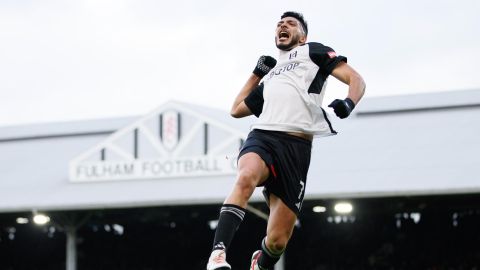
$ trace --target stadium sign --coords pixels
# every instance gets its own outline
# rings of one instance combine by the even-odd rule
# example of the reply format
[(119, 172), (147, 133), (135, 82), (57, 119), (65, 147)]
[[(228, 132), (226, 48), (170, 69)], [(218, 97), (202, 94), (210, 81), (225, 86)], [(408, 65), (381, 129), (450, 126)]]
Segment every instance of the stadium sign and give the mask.
[(104, 141), (79, 156), (70, 162), (69, 175), (72, 182), (106, 181), (113, 180), (132, 180), (221, 175), (232, 175), (236, 173), (236, 156), (244, 138), (244, 134), (227, 126), (220, 121), (203, 115), (179, 103), (170, 102), (155, 111), (132, 124), (114, 133)]
[(157, 178), (199, 176), (218, 175), (231, 174), (235, 173), (236, 161), (225, 156), (217, 156), (213, 157), (197, 157), (169, 159), (141, 160), (118, 162), (102, 162), (86, 163), (80, 164), (74, 168), (75, 170), (72, 174), (72, 180), (81, 181), (108, 180), (148, 179)]

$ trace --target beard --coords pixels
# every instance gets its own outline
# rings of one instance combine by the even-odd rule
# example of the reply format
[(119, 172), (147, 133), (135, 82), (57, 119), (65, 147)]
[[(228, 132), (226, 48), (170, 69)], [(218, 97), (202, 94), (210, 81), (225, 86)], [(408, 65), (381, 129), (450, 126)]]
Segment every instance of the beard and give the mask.
[(276, 47), (281, 50), (285, 51), (289, 51), (290, 50), (294, 47), (299, 44), (300, 36), (294, 35), (296, 36), (293, 36), (290, 42), (286, 44), (284, 43), (278, 43), (277, 38), (277, 36), (275, 39)]

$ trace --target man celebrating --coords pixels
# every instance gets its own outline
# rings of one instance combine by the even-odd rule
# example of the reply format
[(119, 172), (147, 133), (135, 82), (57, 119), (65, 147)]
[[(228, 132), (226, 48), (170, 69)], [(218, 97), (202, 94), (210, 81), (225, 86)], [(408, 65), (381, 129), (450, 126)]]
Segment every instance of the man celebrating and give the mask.
[(338, 56), (333, 49), (319, 43), (307, 42), (308, 26), (301, 13), (294, 12), (285, 12), (277, 24), (275, 40), (279, 52), (278, 61), (269, 56), (261, 56), (254, 70), (236, 98), (231, 110), (231, 116), (238, 118), (254, 114), (258, 118), (240, 151), (238, 161), (238, 174), (233, 189), (221, 208), (213, 245), (213, 249), (206, 270), (219, 270), (232, 269), (226, 260), (226, 253), (232, 239), (243, 219), (248, 201), (256, 187), (263, 186), (263, 192), (270, 210), (267, 228), (267, 233), (258, 250), (253, 253), (250, 270), (259, 270), (272, 269), (283, 253), (292, 234), (304, 198), (313, 137), (336, 134), (326, 114), (321, 105), (325, 90), (325, 81), (330, 74), (348, 86), (348, 96), (344, 99), (336, 99), (330, 104), (336, 115), (342, 119), (348, 117), (364, 94), (365, 84), (362, 78), (353, 68), (348, 65), (346, 57)]

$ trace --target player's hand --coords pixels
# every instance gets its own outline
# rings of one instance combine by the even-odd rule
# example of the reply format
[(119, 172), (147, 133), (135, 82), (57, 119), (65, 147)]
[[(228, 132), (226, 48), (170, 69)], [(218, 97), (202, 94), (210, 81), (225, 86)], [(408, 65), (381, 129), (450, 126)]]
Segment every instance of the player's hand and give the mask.
[(268, 74), (273, 67), (275, 67), (277, 61), (273, 57), (264, 55), (259, 58), (254, 70), (253, 73), (259, 77), (262, 78), (267, 74)]
[(339, 118), (343, 119), (347, 117), (348, 117), (355, 107), (355, 103), (349, 98), (343, 99), (345, 100), (336, 99), (329, 105), (327, 106), (333, 108), (335, 113)]

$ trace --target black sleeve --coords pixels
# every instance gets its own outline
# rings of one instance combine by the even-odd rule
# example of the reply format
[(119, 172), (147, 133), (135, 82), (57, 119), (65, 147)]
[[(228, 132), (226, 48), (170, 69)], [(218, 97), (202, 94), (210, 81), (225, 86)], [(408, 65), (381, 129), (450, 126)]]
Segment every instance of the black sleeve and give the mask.
[(262, 112), (264, 101), (263, 96), (263, 92), (264, 84), (262, 83), (255, 88), (251, 91), (251, 92), (244, 100), (244, 101), (246, 105), (255, 116), (258, 117)]
[(347, 62), (347, 58), (343, 56), (337, 56), (335, 51), (331, 48), (320, 43), (315, 43), (311, 42), (313, 43), (308, 43), (309, 47), (309, 52), (311, 60), (320, 67), (322, 73), (326, 75), (330, 75), (334, 68), (341, 62)]

